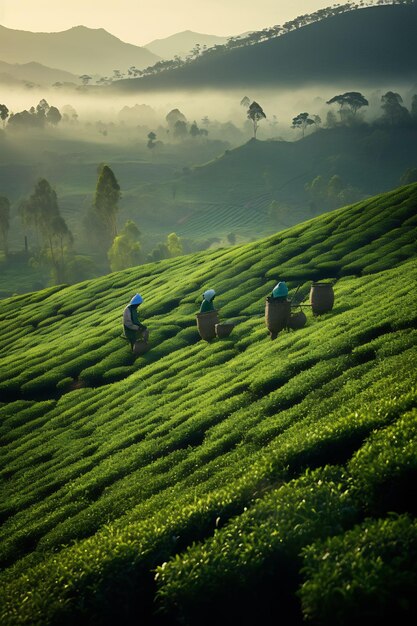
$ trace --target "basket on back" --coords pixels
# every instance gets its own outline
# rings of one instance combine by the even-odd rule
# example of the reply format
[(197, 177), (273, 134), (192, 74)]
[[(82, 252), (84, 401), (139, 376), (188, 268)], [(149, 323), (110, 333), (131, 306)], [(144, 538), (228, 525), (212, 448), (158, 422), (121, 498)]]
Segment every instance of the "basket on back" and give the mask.
[(332, 310), (334, 302), (334, 296), (333, 285), (332, 283), (318, 282), (313, 282), (311, 285), (309, 299), (312, 309), (313, 315), (320, 315), (328, 312)]
[(265, 306), (265, 323), (273, 339), (282, 330), (288, 328), (291, 312), (291, 305), (290, 301), (284, 300), (274, 300), (267, 298)]
[(202, 313), (196, 313), (197, 328), (200, 335), (202, 339), (208, 341), (216, 337), (215, 327), (219, 322), (218, 311), (216, 310)]

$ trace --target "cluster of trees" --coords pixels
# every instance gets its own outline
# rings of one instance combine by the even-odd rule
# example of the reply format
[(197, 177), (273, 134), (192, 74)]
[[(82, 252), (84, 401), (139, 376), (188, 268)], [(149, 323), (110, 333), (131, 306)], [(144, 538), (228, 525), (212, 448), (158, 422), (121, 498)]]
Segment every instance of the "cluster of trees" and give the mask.
[(165, 118), (168, 125), (168, 130), (175, 139), (183, 139), (189, 135), (194, 138), (201, 136), (207, 136), (209, 131), (205, 128), (199, 128), (195, 120), (191, 125), (190, 125), (186, 117), (179, 109), (175, 108), (168, 113)]
[(305, 189), (311, 199), (310, 207), (313, 212), (318, 208), (322, 208), (331, 209), (335, 208), (358, 201), (363, 198), (363, 194), (359, 189), (355, 188), (350, 185), (345, 183), (339, 175), (336, 174), (328, 178), (326, 178), (321, 175), (317, 176), (310, 182), (305, 185)]
[(45, 99), (41, 99), (36, 107), (32, 106), (29, 111), (25, 110), (15, 113), (5, 112), (6, 106), (2, 105), (4, 113), (2, 114), (3, 124), (8, 116), (8, 127), (13, 128), (43, 128), (48, 125), (55, 126), (61, 121), (62, 116), (57, 107), (49, 105)]
[(54, 283), (63, 283), (66, 279), (66, 261), (72, 253), (73, 236), (60, 212), (56, 193), (46, 179), (39, 179), (31, 196), (20, 204), (20, 212), (23, 223), (26, 227), (34, 229), (37, 240), (36, 254), (34, 258), (35, 263), (46, 264), (50, 267)]
[(67, 105), (63, 106), (61, 111), (56, 107), (48, 104), (45, 99), (41, 99), (37, 106), (32, 106), (29, 110), (25, 110), (15, 113), (11, 112), (6, 104), (0, 104), (0, 119), (2, 120), (3, 128), (5, 128), (7, 122), (8, 127), (15, 129), (42, 128), (49, 126), (56, 126), (62, 121), (71, 124), (76, 124), (78, 121), (78, 114), (72, 105)]
[[(417, 124), (417, 94), (412, 96), (410, 111), (404, 105), (403, 99), (398, 92), (389, 91), (381, 96), (381, 108), (383, 112), (381, 116), (374, 121), (375, 125), (390, 126), (413, 126)], [(333, 127), (340, 123), (343, 125), (351, 125), (357, 123), (358, 119), (357, 113), (360, 109), (369, 105), (368, 100), (359, 92), (345, 92), (347, 93), (337, 95), (330, 99), (327, 104), (335, 104), (339, 105), (339, 110), (340, 122), (331, 110), (327, 116), (327, 127)]]
[[(98, 169), (97, 182), (93, 202), (86, 215), (83, 222), (89, 246), (89, 255), (79, 255), (74, 248), (74, 238), (60, 211), (56, 192), (45, 178), (38, 179), (32, 194), (19, 204), (18, 213), (26, 232), (25, 239), (26, 255), (30, 266), (46, 269), (49, 273), (51, 283), (56, 284), (65, 282), (72, 283), (92, 277), (98, 273), (98, 265), (105, 271), (116, 271), (142, 263), (176, 256), (183, 253), (183, 245), (181, 239), (174, 233), (169, 234), (165, 242), (161, 243), (146, 256), (142, 250), (140, 230), (132, 220), (128, 220), (119, 232), (117, 226), (117, 216), (120, 210), (119, 203), (121, 196), (120, 186), (109, 165), (101, 164)], [(13, 261), (9, 256), (8, 243), (8, 234), (10, 226), (10, 203), (8, 198), (0, 196), (0, 243), (6, 260)], [(28, 233), (32, 236), (30, 249), (28, 245)]]

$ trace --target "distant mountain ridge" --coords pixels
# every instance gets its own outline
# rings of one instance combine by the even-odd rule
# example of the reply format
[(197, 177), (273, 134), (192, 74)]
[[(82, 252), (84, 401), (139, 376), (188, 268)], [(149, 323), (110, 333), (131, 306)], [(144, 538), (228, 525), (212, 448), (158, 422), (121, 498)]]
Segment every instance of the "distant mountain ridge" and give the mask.
[(292, 86), (316, 83), (353, 82), (358, 83), (377, 84), (383, 81), (415, 80), (417, 61), (417, 47), (414, 42), (417, 29), (417, 5), (387, 5), (370, 7), (353, 10), (317, 21), (261, 43), (208, 53), (176, 69), (130, 81), (120, 81), (112, 88), (119, 89), (129, 89), (212, 88), (262, 86)]
[(155, 40), (144, 46), (147, 50), (165, 59), (171, 59), (177, 56), (185, 58), (189, 52), (193, 49), (196, 44), (203, 46), (211, 47), (215, 45), (221, 45), (227, 42), (228, 38), (219, 36), (197, 33), (190, 30), (186, 30), (172, 35), (168, 37)]
[(25, 31), (15, 30), (0, 26), (0, 59), (9, 64), (35, 62), (48, 66), (52, 64), (60, 69), (76, 74), (92, 74), (107, 75), (112, 73), (115, 68), (125, 71), (131, 66), (135, 66), (140, 69), (152, 65), (160, 58), (148, 50), (122, 41), (103, 29), (91, 29), (84, 26), (77, 26), (65, 31), (54, 33), (36, 33)]
[(9, 82), (17, 82), (32, 83), (37, 85), (46, 86), (52, 85), (57, 82), (68, 82), (79, 83), (79, 79), (77, 75), (58, 69), (47, 67), (37, 62), (33, 62), (22, 64), (11, 64), (0, 60), (0, 83)]

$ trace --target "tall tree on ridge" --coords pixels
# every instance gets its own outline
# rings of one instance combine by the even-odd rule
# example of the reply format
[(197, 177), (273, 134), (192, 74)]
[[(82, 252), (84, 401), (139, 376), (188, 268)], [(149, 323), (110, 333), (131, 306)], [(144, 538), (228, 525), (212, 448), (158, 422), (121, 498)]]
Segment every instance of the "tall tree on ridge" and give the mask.
[(259, 123), (261, 120), (267, 118), (261, 106), (254, 100), (249, 107), (247, 113), (247, 117), (253, 122), (254, 137), (256, 140), (256, 135)]
[(119, 210), (118, 202), (121, 196), (120, 187), (116, 178), (113, 172), (109, 166), (103, 165), (99, 170), (98, 178), (93, 206), (97, 217), (103, 223), (106, 238), (108, 239), (107, 244), (108, 249), (117, 234), (117, 224), (116, 217)]

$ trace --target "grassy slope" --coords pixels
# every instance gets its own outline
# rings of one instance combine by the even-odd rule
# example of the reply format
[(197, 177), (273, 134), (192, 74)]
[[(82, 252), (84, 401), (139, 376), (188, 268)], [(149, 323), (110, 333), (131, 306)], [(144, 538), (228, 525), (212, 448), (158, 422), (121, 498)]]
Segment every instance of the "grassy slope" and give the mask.
[[(413, 489), (416, 471), (416, 298), (411, 286), (416, 277), (417, 185), (412, 185), (302, 224), (258, 243), (144, 266), (67, 288), (61, 287), (3, 301), (0, 308), (2, 361), (0, 371), (2, 458), (1, 560), (3, 564), (1, 610), (3, 624), (146, 623), (226, 623), (228, 619), (254, 617), (266, 622), (278, 610), (296, 625), (304, 612), (321, 624), (333, 624), (335, 603), (340, 611), (340, 624), (350, 624), (363, 601), (373, 622), (391, 611), (407, 620), (415, 608), (417, 533)], [(264, 298), (278, 277), (307, 289), (311, 279), (337, 277), (335, 309), (329, 315), (309, 319), (306, 328), (269, 342), (262, 317)], [(145, 297), (143, 315), (151, 330), (153, 349), (134, 363), (119, 331), (121, 311), (130, 294), (138, 289)], [(239, 322), (229, 340), (200, 342), (193, 317), (203, 288), (216, 287), (222, 316)], [(154, 594), (166, 613), (154, 615)]]

